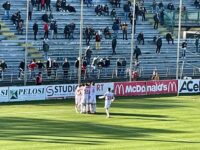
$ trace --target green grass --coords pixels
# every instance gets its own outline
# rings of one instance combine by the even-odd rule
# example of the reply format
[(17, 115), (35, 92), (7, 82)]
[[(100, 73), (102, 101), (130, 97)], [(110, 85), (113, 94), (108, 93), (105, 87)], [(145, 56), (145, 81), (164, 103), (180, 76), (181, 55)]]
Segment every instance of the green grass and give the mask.
[(111, 111), (110, 109), (112, 118), (106, 119), (103, 107), (103, 100), (98, 101), (98, 114), (94, 115), (76, 114), (74, 110), (73, 101), (64, 101), (60, 100), (52, 101), (46, 101), (6, 104), (0, 104), (0, 149), (3, 150), (200, 150), (200, 96), (195, 96), (165, 97), (145, 97), (117, 98), (116, 101), (112, 104)]

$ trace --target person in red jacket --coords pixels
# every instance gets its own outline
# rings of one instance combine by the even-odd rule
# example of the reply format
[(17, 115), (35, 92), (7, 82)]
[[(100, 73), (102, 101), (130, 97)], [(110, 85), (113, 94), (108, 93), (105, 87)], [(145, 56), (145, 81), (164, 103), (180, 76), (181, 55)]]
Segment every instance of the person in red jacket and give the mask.
[(95, 37), (96, 45), (96, 50), (99, 50), (100, 48), (101, 37), (100, 36), (97, 32)]
[(48, 39), (46, 40), (48, 40), (49, 28), (48, 23), (44, 23), (43, 30), (44, 28), (44, 40)]
[(37, 66), (36, 62), (34, 61), (36, 60), (32, 60), (30, 64), (28, 66), (30, 73), (30, 79), (34, 79), (35, 77), (35, 69)]
[(41, 0), (41, 9), (42, 11), (45, 10), (45, 0)]

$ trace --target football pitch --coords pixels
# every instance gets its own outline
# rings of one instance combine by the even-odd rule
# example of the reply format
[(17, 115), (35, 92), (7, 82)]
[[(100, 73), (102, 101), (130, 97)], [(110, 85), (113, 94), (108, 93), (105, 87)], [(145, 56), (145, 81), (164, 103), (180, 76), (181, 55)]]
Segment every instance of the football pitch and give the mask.
[(182, 96), (178, 97), (174, 96), (164, 96), (160, 97), (156, 96), (148, 97), (142, 97), (116, 98), (116, 100), (111, 107), (111, 118), (107, 119), (103, 108), (104, 100), (98, 100), (97, 114), (93, 115), (75, 113), (73, 100), (64, 101), (64, 100), (45, 101), (29, 102), (6, 104), (0, 104), (0, 150), (200, 150), (200, 96), (196, 95), (197, 96)]

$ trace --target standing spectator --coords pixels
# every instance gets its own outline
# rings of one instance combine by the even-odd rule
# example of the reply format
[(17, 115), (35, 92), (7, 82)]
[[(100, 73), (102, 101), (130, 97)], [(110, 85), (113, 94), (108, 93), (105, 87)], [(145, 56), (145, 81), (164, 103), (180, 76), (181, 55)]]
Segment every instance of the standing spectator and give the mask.
[(156, 49), (156, 53), (160, 54), (160, 52), (162, 45), (162, 38), (159, 36), (156, 42), (157, 48)]
[(40, 10), (41, 4), (41, 0), (36, 0), (37, 8), (38, 12)]
[(68, 76), (70, 65), (67, 59), (66, 57), (62, 66), (63, 70), (63, 76), (64, 74), (63, 78), (65, 79), (69, 77)]
[(44, 40), (48, 40), (49, 28), (48, 23), (45, 22), (44, 25), (43, 30), (44, 28)]
[(163, 0), (161, 0), (159, 4), (158, 5), (158, 6), (160, 10), (164, 8)]
[(7, 65), (5, 61), (3, 59), (0, 64), (0, 80), (3, 80), (5, 70), (7, 69)]
[(90, 46), (88, 46), (85, 52), (85, 57), (88, 65), (90, 65), (90, 61), (92, 53), (92, 49), (91, 51)]
[(135, 60), (138, 62), (139, 61), (138, 58), (141, 54), (141, 51), (139, 47), (137, 45), (134, 50), (133, 56), (134, 54), (135, 56)]
[(45, 11), (45, 0), (41, 0), (41, 10), (44, 11)]
[(51, 34), (51, 38), (52, 40), (54, 36), (54, 32), (55, 24), (53, 20), (50, 24), (50, 30)]
[(144, 44), (144, 36), (143, 32), (140, 32), (137, 37), (138, 44), (140, 44), (142, 40), (142, 44), (143, 46)]
[(43, 68), (45, 68), (44, 64), (39, 60), (37, 63), (38, 72), (43, 72)]
[(78, 75), (78, 71), (79, 67), (80, 57), (78, 57), (75, 61), (75, 69), (76, 67), (75, 73), (74, 71), (76, 78)]
[(88, 45), (89, 47), (90, 43), (89, 45), (91, 38), (91, 31), (89, 27), (86, 27), (85, 32), (86, 45)]
[(44, 41), (43, 42), (43, 49), (45, 57), (45, 59), (46, 61), (48, 57), (49, 45), (49, 44)]
[(164, 17), (165, 13), (164, 15), (164, 9), (161, 9), (160, 14), (159, 12), (160, 21), (160, 25), (164, 25)]
[(127, 33), (128, 25), (125, 23), (124, 22), (121, 26), (122, 31), (123, 35), (123, 41), (124, 39), (128, 40), (127, 37)]
[(122, 71), (122, 76), (126, 75), (125, 74), (126, 66), (127, 63), (126, 58), (123, 58), (122, 61), (121, 65), (122, 63), (122, 68), (121, 66), (122, 70), (121, 73)]
[(57, 78), (57, 71), (59, 67), (59, 64), (55, 61), (57, 60), (53, 60), (52, 69), (53, 69), (53, 73), (55, 77), (56, 80)]
[(58, 29), (57, 23), (58, 22), (54, 21), (54, 34), (53, 39), (57, 39)]
[(112, 40), (112, 55), (116, 54), (116, 52), (117, 40), (115, 36)]
[(47, 75), (48, 79), (52, 78), (51, 77), (52, 65), (52, 61), (50, 57), (49, 57), (46, 63)]
[(22, 60), (19, 65), (19, 67), (18, 65), (19, 71), (18, 80), (21, 80), (21, 77), (24, 76), (25, 63), (24, 60)]
[(9, 1), (7, 1), (2, 5), (5, 11), (5, 15), (4, 13), (6, 19), (9, 19), (9, 16), (11, 5)]
[(105, 70), (105, 74), (107, 77), (108, 72), (108, 68), (110, 65), (110, 60), (107, 56), (105, 59), (105, 65), (104, 63)]
[(116, 10), (115, 9), (111, 9), (113, 10), (110, 12), (110, 16), (111, 16), (114, 21), (116, 17)]
[(182, 41), (182, 58), (185, 58), (187, 46), (187, 41), (186, 39), (183, 43)]
[(121, 75), (121, 67), (122, 65), (120, 59), (117, 59), (116, 65), (117, 69), (117, 77), (120, 77)]
[(42, 74), (43, 73), (39, 72), (36, 77), (36, 85), (42, 85), (42, 80), (43, 82), (42, 78)]
[(174, 44), (174, 40), (171, 33), (170, 32), (166, 34), (166, 39), (168, 43), (168, 45), (171, 40), (173, 45)]
[(36, 2), (35, 0), (31, 0), (31, 3), (33, 7), (35, 6)]
[(96, 45), (96, 50), (99, 50), (100, 48), (101, 37), (100, 36), (97, 32), (95, 37)]
[(156, 13), (153, 18), (154, 18), (154, 29), (158, 29), (159, 17), (158, 13)]
[(38, 27), (37, 21), (35, 21), (35, 23), (33, 25), (34, 36), (34, 40), (37, 40)]
[(114, 32), (114, 37), (117, 38), (119, 29), (119, 24), (118, 26), (117, 22), (114, 22), (112, 28), (112, 29)]
[(32, 20), (32, 18), (33, 6), (30, 0), (29, 5), (28, 18), (30, 20)]
[(195, 42), (196, 49), (196, 53), (199, 53), (199, 37), (196, 37)]
[(125, 3), (123, 8), (124, 10), (125, 20), (127, 20), (129, 12), (130, 12), (130, 7), (128, 3), (129, 2)]
[(153, 72), (151, 79), (152, 80), (160, 80), (159, 74), (158, 73), (156, 69), (154, 69)]
[(35, 79), (35, 69), (37, 66), (37, 64), (36, 64), (34, 59), (33, 59), (28, 66), (30, 74), (30, 78), (29, 76), (30, 79)]
[(51, 7), (50, 3), (51, 5), (51, 0), (45, 0), (46, 6), (46, 10), (49, 11), (47, 10), (51, 11)]

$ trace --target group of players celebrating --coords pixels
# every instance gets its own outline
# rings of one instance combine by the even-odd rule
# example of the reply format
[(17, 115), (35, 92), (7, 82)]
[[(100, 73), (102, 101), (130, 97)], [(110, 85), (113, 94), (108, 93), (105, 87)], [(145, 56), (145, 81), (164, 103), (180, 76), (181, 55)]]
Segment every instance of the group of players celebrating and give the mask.
[[(76, 88), (75, 93), (75, 109), (77, 113), (82, 113), (95, 114), (96, 112), (96, 88), (94, 83), (92, 81), (91, 83), (83, 84), (80, 85)], [(111, 91), (111, 88), (108, 88), (108, 90), (103, 96), (99, 96), (99, 99), (104, 99), (105, 97), (105, 107), (104, 107), (106, 111), (107, 118), (109, 118), (110, 117), (109, 110), (111, 104), (115, 99), (114, 95)]]

